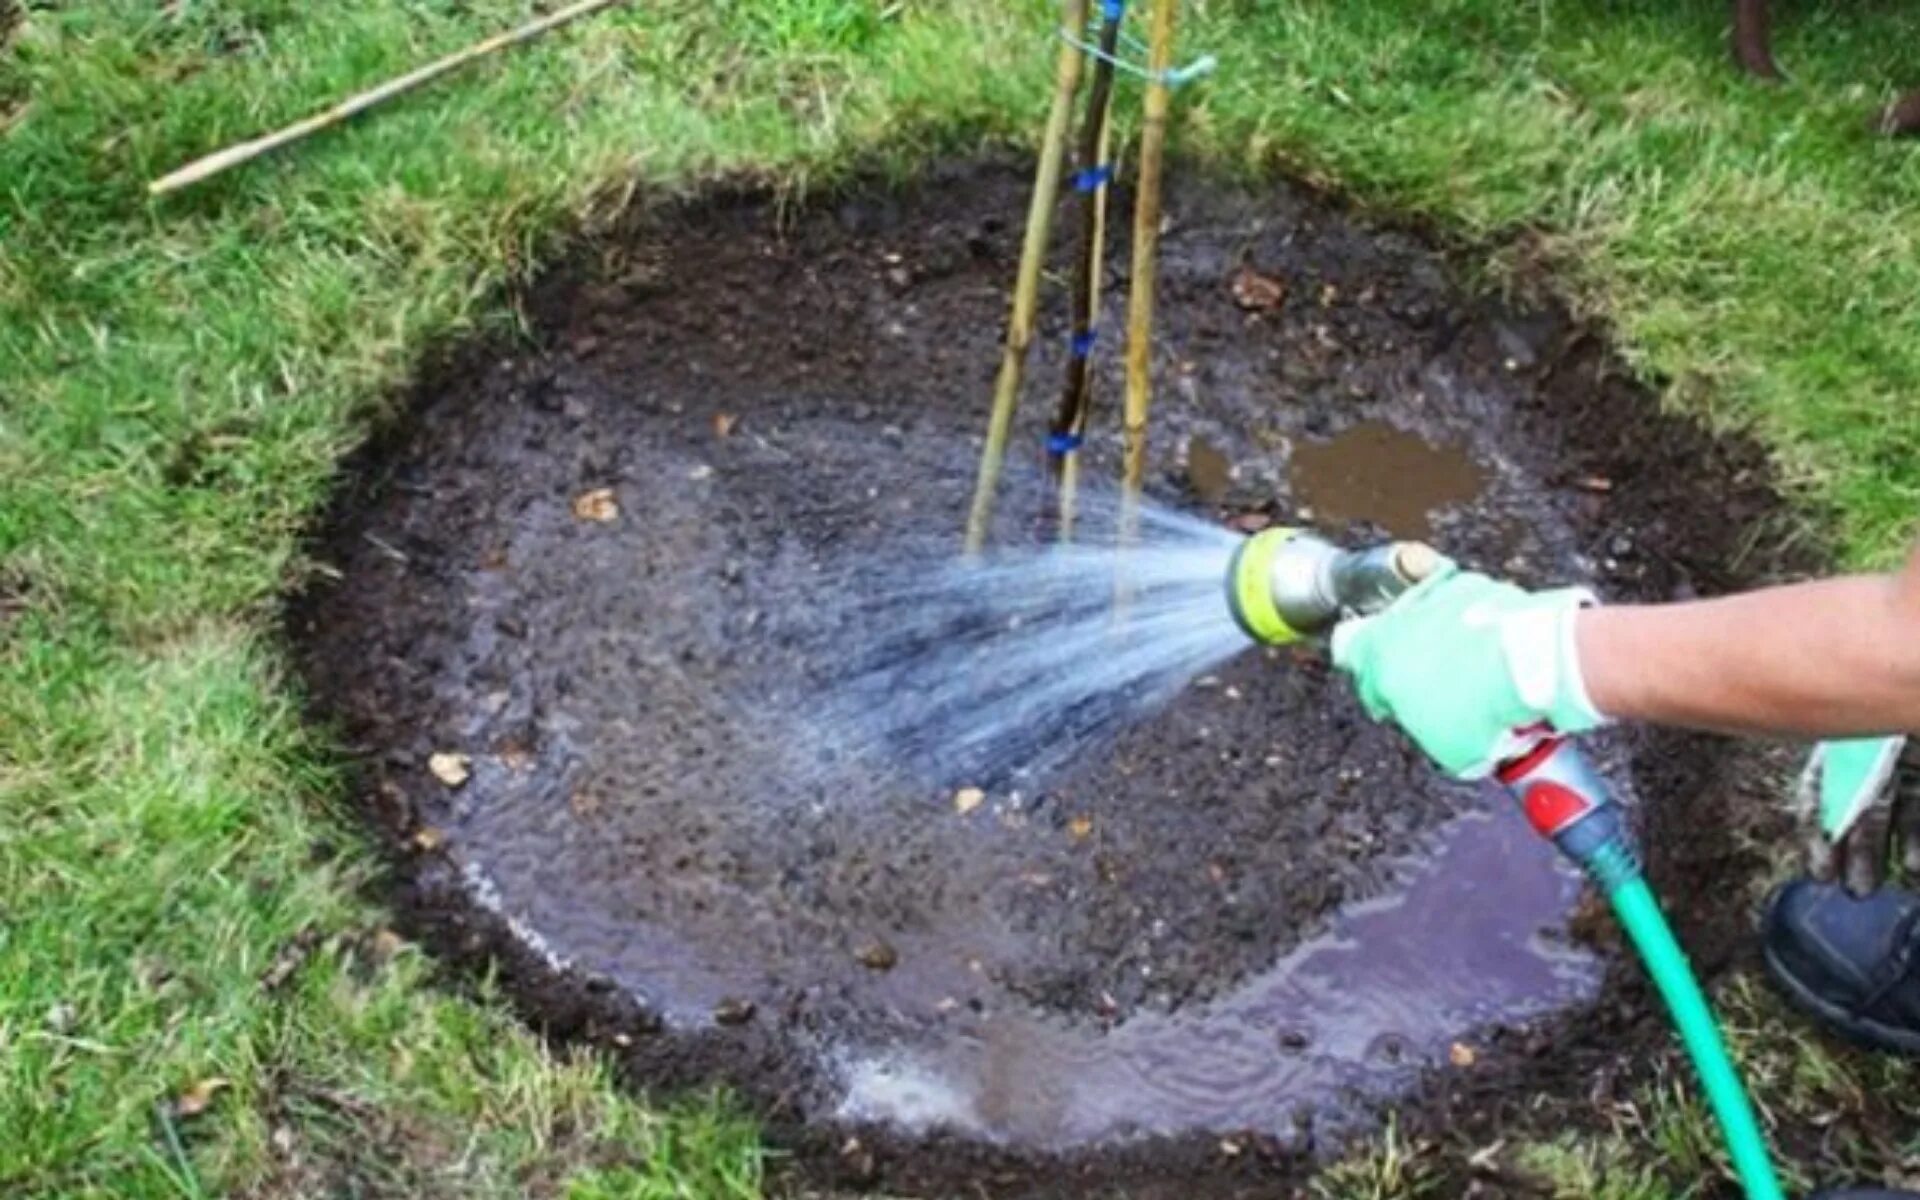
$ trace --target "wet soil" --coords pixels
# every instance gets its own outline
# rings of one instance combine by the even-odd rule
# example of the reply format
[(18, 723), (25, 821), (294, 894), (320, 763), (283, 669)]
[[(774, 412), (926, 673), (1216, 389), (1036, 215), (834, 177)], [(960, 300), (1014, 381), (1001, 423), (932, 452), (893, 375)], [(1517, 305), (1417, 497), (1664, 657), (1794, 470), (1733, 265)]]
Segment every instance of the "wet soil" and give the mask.
[[(552, 1032), (615, 1047), (644, 1085), (728, 1082), (755, 1098), (816, 1174), (934, 1189), (956, 1173), (1000, 1193), (1125, 1183), (1146, 1193), (1235, 1192), (1369, 1124), (1381, 1102), (1459, 1129), (1513, 1120), (1542, 1087), (1597, 1106), (1590, 1073), (1659, 1036), (1635, 988), (1567, 931), (1579, 886), (1485, 794), (1437, 780), (1310, 656), (1249, 652), (1144, 723), (1045, 782), (930, 780), (811, 756), (804, 643), (776, 636), (812, 568), (864, 553), (951, 553), (965, 509), (1028, 184), (1017, 166), (958, 167), (902, 191), (854, 190), (794, 214), (751, 192), (647, 211), (521, 298), (537, 344), (466, 346), (429, 372), (402, 421), (354, 466), (315, 551), (332, 570), (293, 605), (290, 627), (315, 705), (357, 758), (369, 815), (404, 856), (400, 904), (435, 946), (501, 969), (530, 1017)], [(1790, 568), (1759, 456), (1667, 417), (1620, 375), (1599, 339), (1552, 308), (1520, 308), (1460, 291), (1442, 255), (1408, 231), (1377, 228), (1308, 191), (1176, 187), (1163, 251), (1152, 489), (1163, 501), (1241, 523), (1308, 519), (1347, 537), (1417, 532), (1469, 562), (1535, 583), (1590, 579), (1614, 597), (1664, 598), (1722, 589)], [(1712, 739), (1621, 733), (1600, 740), (1603, 760), (1649, 831), (1655, 882), (1715, 894), (1680, 924), (1710, 967), (1739, 942), (1742, 886), (1758, 865), (1717, 822), (1772, 812), (1762, 760)], [(1056, 302), (1035, 355), (998, 537), (1032, 538), (1037, 504), (1025, 481), (1064, 356)], [(1111, 314), (1087, 475), (1117, 471)], [(992, 783), (982, 805), (959, 812), (951, 788)], [(1106, 313), (1122, 311), (1122, 245)], [(1558, 1037), (1551, 1065), (1526, 1052)]]

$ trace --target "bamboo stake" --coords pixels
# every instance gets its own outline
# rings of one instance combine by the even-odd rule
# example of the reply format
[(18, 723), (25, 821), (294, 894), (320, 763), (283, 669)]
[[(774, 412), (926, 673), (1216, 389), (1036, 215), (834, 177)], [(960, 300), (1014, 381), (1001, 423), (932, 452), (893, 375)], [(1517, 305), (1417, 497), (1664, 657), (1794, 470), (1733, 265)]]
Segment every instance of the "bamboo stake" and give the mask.
[[(1073, 443), (1084, 435), (1091, 402), (1091, 344), (1096, 326), (1105, 202), (1109, 190), (1105, 180), (1085, 185), (1076, 177), (1080, 198), (1080, 244), (1075, 263), (1071, 297), (1070, 347), (1061, 396), (1050, 430), (1048, 465), (1058, 485), (1059, 532), (1063, 540), (1071, 535), (1073, 496), (1078, 471), (1068, 474), (1068, 465), (1077, 459)], [(1111, 93), (1123, 11), (1103, 4), (1103, 20), (1090, 90), (1081, 128), (1075, 164), (1081, 177), (1106, 165)]]
[(579, 18), (623, 2), (619, 0), (582, 0), (510, 31), (493, 36), (397, 78), (357, 94), (321, 112), (272, 133), (227, 148), (197, 160), (149, 184), (150, 195), (162, 195), (200, 181), (344, 121), (361, 112), (421, 86), (472, 61), (532, 39)]
[(1153, 0), (1148, 59), (1151, 78), (1146, 90), (1137, 187), (1128, 307), (1121, 530), (1122, 540), (1131, 540), (1137, 530), (1139, 500), (1144, 480), (1147, 426), (1151, 397), (1151, 331), (1156, 281), (1164, 151), (1171, 90), (1166, 80), (1172, 57), (1176, 0)]
[[(1088, 321), (1089, 328), (1097, 326), (1100, 304), (1100, 281), (1103, 271), (1108, 213), (1113, 188), (1107, 186), (1097, 194), (1095, 210), (1095, 231), (1092, 274), (1095, 281)], [(1071, 540), (1076, 512), (1076, 501), (1082, 458), (1077, 452), (1065, 458), (1059, 482), (1059, 536), (1062, 541)], [(1099, 156), (1100, 162), (1113, 162), (1115, 182), (1120, 176), (1120, 161), (1111, 157), (1112, 123), (1110, 119), (1103, 128)], [(1076, 433), (1084, 435), (1086, 415), (1083, 411)]]
[[(1055, 92), (1042, 141), (1009, 322), (965, 537), (967, 553), (976, 554), (984, 544), (1027, 353), (1034, 328), (1038, 286), (1059, 185), (1074, 97), (1079, 87), (1083, 53), (1077, 45), (1063, 39), (1057, 59)], [(1062, 0), (1064, 29), (1077, 38), (1086, 25), (1087, 0)]]

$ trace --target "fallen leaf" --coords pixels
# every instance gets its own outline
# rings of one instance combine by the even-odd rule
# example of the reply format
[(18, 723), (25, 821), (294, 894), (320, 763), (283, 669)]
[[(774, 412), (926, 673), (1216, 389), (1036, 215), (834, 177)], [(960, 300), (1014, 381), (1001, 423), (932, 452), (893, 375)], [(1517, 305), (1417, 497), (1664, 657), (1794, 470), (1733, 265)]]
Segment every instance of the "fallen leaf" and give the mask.
[(618, 517), (619, 511), (614, 489), (609, 486), (590, 490), (575, 497), (571, 506), (574, 517), (581, 520), (602, 523), (611, 522)]
[(273, 991), (284, 985), (308, 958), (319, 939), (319, 930), (310, 926), (301, 930), (282, 947), (259, 981), (260, 987), (266, 991)]
[(441, 829), (431, 826), (423, 826), (413, 835), (412, 843), (416, 850), (427, 853), (437, 850), (445, 844), (446, 835)]
[(1076, 840), (1083, 840), (1092, 834), (1093, 822), (1092, 818), (1084, 815), (1072, 818), (1068, 823), (1067, 829), (1070, 836)]
[(1504, 1145), (1504, 1139), (1498, 1139), (1493, 1143), (1474, 1152), (1468, 1159), (1468, 1164), (1476, 1170), (1484, 1172), (1494, 1172), (1498, 1166), (1498, 1156)]
[(468, 755), (452, 752), (439, 752), (431, 755), (428, 761), (429, 770), (441, 783), (451, 788), (458, 788), (467, 782), (471, 773), (471, 762)]
[(368, 943), (368, 954), (376, 964), (384, 964), (397, 955), (405, 946), (404, 940), (394, 929), (382, 927), (372, 934)]
[(1319, 300), (1321, 307), (1331, 307), (1338, 298), (1339, 292), (1337, 286), (1331, 283), (1323, 283), (1320, 291)]
[(1244, 310), (1259, 311), (1274, 309), (1282, 303), (1286, 294), (1286, 285), (1282, 280), (1262, 274), (1243, 264), (1233, 275), (1230, 286), (1232, 296), (1236, 304)]
[(1456, 1042), (1451, 1045), (1449, 1052), (1449, 1060), (1455, 1067), (1464, 1068), (1473, 1066), (1477, 1059), (1477, 1054), (1471, 1046), (1463, 1042)]
[(1228, 1138), (1220, 1140), (1219, 1149), (1223, 1155), (1229, 1157), (1238, 1157), (1244, 1150), (1244, 1145), (1237, 1139)]
[(953, 802), (956, 812), (962, 815), (968, 814), (981, 806), (985, 799), (985, 794), (982, 789), (975, 787), (964, 787), (955, 792)]
[(737, 415), (725, 412), (716, 412), (712, 419), (712, 426), (715, 437), (726, 438), (731, 435), (738, 421)]
[(175, 1116), (181, 1118), (189, 1118), (199, 1115), (208, 1109), (219, 1092), (229, 1086), (227, 1078), (214, 1076), (199, 1080), (174, 1097), (172, 1108)]

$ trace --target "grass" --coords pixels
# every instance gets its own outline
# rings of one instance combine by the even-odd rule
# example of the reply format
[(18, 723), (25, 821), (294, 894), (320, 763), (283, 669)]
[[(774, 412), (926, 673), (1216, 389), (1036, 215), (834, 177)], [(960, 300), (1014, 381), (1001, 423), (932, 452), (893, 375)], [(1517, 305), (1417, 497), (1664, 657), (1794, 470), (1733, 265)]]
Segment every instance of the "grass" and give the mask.
[[(761, 1150), (723, 1103), (653, 1109), (613, 1088), (599, 1060), (551, 1050), (508, 1018), (496, 998), (431, 987), (431, 965), (385, 932), (329, 750), (303, 728), (274, 627), (277, 600), (305, 571), (297, 543), (343, 453), (363, 439), (429, 345), (516, 320), (498, 297), (576, 231), (596, 229), (632, 198), (747, 175), (802, 194), (859, 163), (896, 170), (1036, 132), (1050, 68), (1044, 5), (823, 0), (665, 0), (623, 7), (306, 144), (159, 204), (142, 192), (152, 176), (528, 16), (527, 2), (426, 0), (362, 4), (97, 2), (32, 6), (0, 52), (0, 1193), (25, 1196), (404, 1195), (732, 1196), (757, 1191)], [(1780, 90), (1750, 86), (1724, 65), (1720, 4), (1194, 0), (1183, 42), (1220, 54), (1220, 74), (1178, 103), (1178, 148), (1230, 170), (1305, 172), (1379, 206), (1421, 214), (1506, 267), (1544, 265), (1585, 309), (1612, 321), (1634, 363), (1706, 419), (1759, 431), (1843, 558), (1869, 563), (1898, 549), (1920, 504), (1920, 149), (1869, 139), (1863, 119), (1902, 82), (1920, 84), (1920, 10), (1892, 4), (1781, 7), (1779, 53), (1796, 80)], [(1683, 1089), (1657, 1087), (1615, 1131), (1515, 1151), (1566, 1195), (1683, 1196), (1711, 1149)], [(1910, 1070), (1833, 1055), (1736, 983), (1743, 1048), (1773, 1115), (1789, 1125), (1914, 1086)], [(1328, 1178), (1325, 1194), (1407, 1194), (1424, 1185), (1417, 1150), (1398, 1142)], [(1862, 1174), (1892, 1170), (1913, 1147), (1862, 1134), (1844, 1142)]]

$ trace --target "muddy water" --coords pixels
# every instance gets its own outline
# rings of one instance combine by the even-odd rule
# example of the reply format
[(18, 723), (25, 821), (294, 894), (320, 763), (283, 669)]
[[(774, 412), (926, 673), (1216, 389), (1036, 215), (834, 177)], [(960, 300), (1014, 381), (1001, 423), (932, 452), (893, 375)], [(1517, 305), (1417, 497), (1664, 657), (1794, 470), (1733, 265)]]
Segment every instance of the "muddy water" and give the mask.
[[(1349, 1129), (1427, 1070), (1455, 1071), (1450, 1050), (1592, 997), (1602, 965), (1566, 944), (1574, 882), (1487, 796), (1437, 778), (1397, 736), (1373, 726), (1315, 656), (1251, 650), (1051, 776), (928, 780), (913, 762), (852, 764), (808, 734), (824, 665), (809, 658), (838, 617), (815, 584), (868, 555), (946, 557), (957, 547), (1016, 241), (1023, 171), (958, 173), (911, 200), (854, 198), (781, 225), (766, 202), (713, 201), (599, 252), (590, 278), (556, 278), (530, 300), (538, 348), (463, 356), (424, 393), (408, 427), (372, 456), (323, 549), (341, 580), (307, 599), (293, 629), (316, 700), (366, 766), (370, 809), (415, 854), (422, 893), (468, 946), (478, 928), (533, 952), (546, 969), (523, 986), (535, 1014), (580, 980), (593, 1008), (634, 1002), (665, 1024), (654, 1044), (621, 1046), (681, 1078), (721, 1078), (815, 1122), (869, 1122), (1045, 1149), (1101, 1145), (1139, 1135)], [(1540, 432), (1538, 380), (1507, 368), (1513, 340), (1537, 334), (1463, 305), (1434, 256), (1405, 235), (1374, 233), (1291, 192), (1251, 199), (1205, 188), (1177, 194), (1164, 267), (1151, 489), (1164, 502), (1214, 520), (1312, 519), (1334, 534), (1427, 533), (1457, 557), (1538, 583), (1593, 575), (1584, 547), (1619, 542), (1592, 494), (1569, 486)], [(1042, 506), (1029, 488), (1046, 406), (1022, 413), (998, 538), (1032, 538)], [(1228, 280), (1249, 255), (1300, 299), (1256, 313), (1236, 305)], [(1118, 434), (1103, 416), (1087, 449), (1090, 478), (1117, 471)], [(1660, 532), (1645, 529), (1622, 567), (1664, 581)], [(473, 777), (450, 789), (427, 769), (431, 754), (468, 754)], [(1031, 370), (1047, 395), (1065, 356), (1049, 329)], [(1101, 403), (1120, 394), (1111, 358), (1102, 358)], [(984, 787), (978, 806), (955, 805), (956, 787)]]
[(955, 1129), (998, 1140), (1060, 1148), (1143, 1135), (1253, 1130), (1299, 1139), (1326, 1113), (1328, 1097), (1380, 1096), (1409, 1083), (1421, 1069), (1472, 1057), (1474, 1032), (1590, 998), (1600, 973), (1592, 954), (1565, 941), (1557, 920), (1579, 892), (1572, 872), (1552, 869), (1521, 825), (1500, 813), (1466, 815), (1446, 827), (1391, 894), (1343, 908), (1330, 928), (1216, 1001), (1180, 1013), (1143, 1015), (1102, 1033), (1067, 1027), (1026, 1010), (979, 1016), (927, 1049), (894, 1046), (853, 1051), (841, 1059), (845, 1093), (838, 1114), (847, 1120), (887, 1122), (918, 1130)]
[(1290, 466), (1295, 495), (1325, 519), (1340, 522), (1362, 521), (1377, 525), (1397, 537), (1424, 539), (1433, 536), (1432, 515), (1480, 497), (1486, 476), (1460, 444), (1436, 443), (1382, 421), (1362, 421), (1332, 438), (1299, 442), (1294, 448)]

